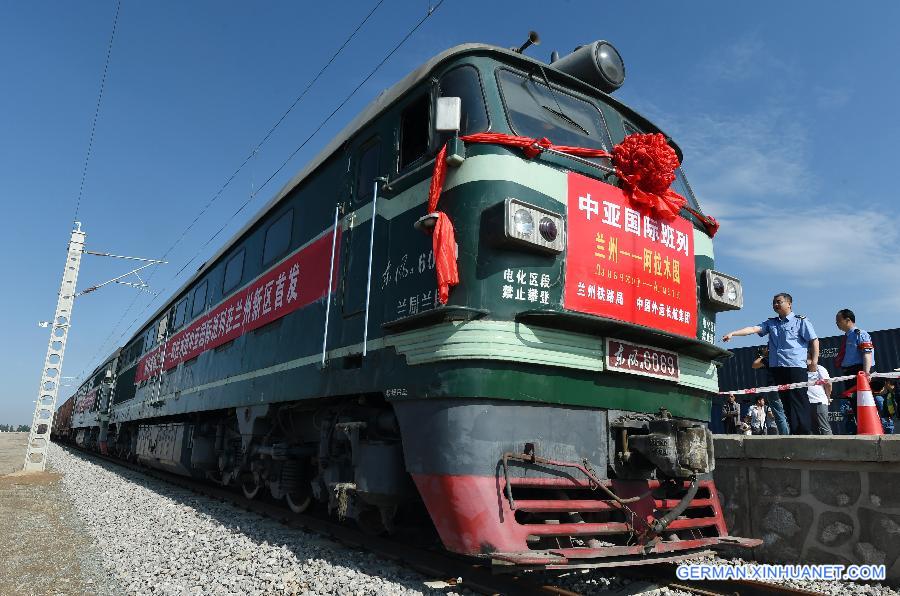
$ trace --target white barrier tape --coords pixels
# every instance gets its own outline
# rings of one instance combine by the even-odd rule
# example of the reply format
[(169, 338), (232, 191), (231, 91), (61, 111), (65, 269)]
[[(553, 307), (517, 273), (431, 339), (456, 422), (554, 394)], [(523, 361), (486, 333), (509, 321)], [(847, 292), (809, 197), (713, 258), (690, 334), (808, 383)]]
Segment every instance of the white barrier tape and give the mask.
[[(717, 393), (720, 395), (743, 395), (781, 391), (798, 388), (806, 387), (856, 379), (857, 375), (853, 375), (839, 376), (824, 380), (810, 381), (745, 389), (730, 391), (721, 391)], [(876, 373), (871, 373), (870, 378), (900, 378), (900, 372)]]

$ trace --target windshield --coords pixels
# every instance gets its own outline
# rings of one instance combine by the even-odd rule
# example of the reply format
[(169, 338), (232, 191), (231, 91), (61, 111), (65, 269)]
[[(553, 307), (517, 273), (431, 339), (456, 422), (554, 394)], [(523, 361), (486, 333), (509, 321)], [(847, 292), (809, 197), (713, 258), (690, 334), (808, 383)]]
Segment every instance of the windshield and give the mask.
[(685, 198), (690, 206), (699, 211), (702, 212), (698, 202), (684, 174), (683, 168), (680, 167), (676, 169), (676, 178), (670, 187), (671, 189)]
[(540, 72), (531, 77), (506, 70), (499, 70), (498, 78), (510, 126), (517, 135), (535, 138), (547, 138), (555, 144), (611, 150), (611, 143), (605, 123), (599, 109), (587, 102), (555, 88), (549, 88), (542, 79)]

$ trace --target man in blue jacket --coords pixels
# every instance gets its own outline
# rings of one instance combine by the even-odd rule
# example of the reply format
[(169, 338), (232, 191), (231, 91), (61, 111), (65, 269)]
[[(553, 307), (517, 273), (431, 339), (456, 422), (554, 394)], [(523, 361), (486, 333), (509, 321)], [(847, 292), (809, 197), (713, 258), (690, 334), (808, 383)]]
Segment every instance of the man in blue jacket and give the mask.
[[(841, 309), (836, 313), (835, 322), (837, 327), (845, 333), (839, 352), (835, 359), (836, 364), (841, 368), (844, 375), (855, 375), (860, 372), (864, 372), (868, 377), (874, 369), (875, 361), (874, 346), (870, 334), (856, 326), (854, 311), (847, 309)], [(853, 412), (854, 420), (856, 416), (856, 398), (855, 393), (850, 396), (849, 405)], [(847, 387), (852, 387), (856, 384), (855, 379), (847, 382)]]
[[(750, 326), (725, 334), (722, 339), (725, 343), (735, 336), (744, 336), (756, 333), (761, 336), (768, 336), (769, 358), (769, 367), (776, 384), (807, 383), (807, 372), (817, 372), (819, 352), (819, 341), (811, 322), (803, 316), (792, 313), (792, 296), (786, 293), (778, 293), (773, 297), (772, 308), (778, 316), (767, 319), (756, 326)], [(793, 389), (788, 389), (778, 392), (786, 412), (791, 434), (811, 434), (811, 418), (806, 386)]]

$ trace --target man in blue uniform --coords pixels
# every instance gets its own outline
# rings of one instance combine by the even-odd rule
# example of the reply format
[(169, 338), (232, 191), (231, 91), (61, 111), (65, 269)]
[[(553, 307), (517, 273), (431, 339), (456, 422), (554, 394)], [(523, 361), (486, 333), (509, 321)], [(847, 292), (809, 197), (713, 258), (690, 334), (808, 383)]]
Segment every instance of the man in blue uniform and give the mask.
[[(724, 335), (722, 339), (725, 343), (735, 336), (744, 336), (756, 333), (761, 336), (768, 336), (769, 358), (769, 368), (777, 385), (808, 381), (807, 371), (817, 372), (819, 352), (819, 342), (812, 324), (803, 316), (798, 316), (792, 312), (792, 297), (786, 293), (779, 293), (773, 297), (773, 309), (778, 316), (770, 318), (755, 326), (749, 326)], [(784, 406), (790, 428), (791, 434), (811, 434), (810, 424), (811, 418), (806, 386), (777, 392)]]
[[(837, 327), (845, 333), (841, 346), (835, 360), (836, 364), (842, 369), (844, 375), (855, 375), (859, 372), (863, 372), (869, 377), (875, 365), (874, 346), (870, 334), (856, 326), (854, 312), (849, 309), (841, 309), (836, 313), (835, 322)], [(850, 398), (849, 403), (853, 418), (856, 419), (856, 397), (854, 393)], [(855, 381), (848, 381), (846, 387), (855, 387)]]

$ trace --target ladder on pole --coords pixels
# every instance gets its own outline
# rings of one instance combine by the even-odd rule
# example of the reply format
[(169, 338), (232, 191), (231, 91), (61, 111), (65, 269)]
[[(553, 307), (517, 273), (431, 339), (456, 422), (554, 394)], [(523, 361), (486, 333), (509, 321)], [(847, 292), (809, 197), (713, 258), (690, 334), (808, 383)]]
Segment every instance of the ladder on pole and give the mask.
[(68, 332), (71, 323), (72, 309), (76, 292), (76, 285), (86, 234), (81, 231), (81, 222), (75, 222), (69, 243), (67, 256), (54, 317), (50, 325), (50, 338), (41, 376), (41, 380), (29, 437), (24, 467), (24, 471), (45, 471), (52, 426), (56, 405)]

